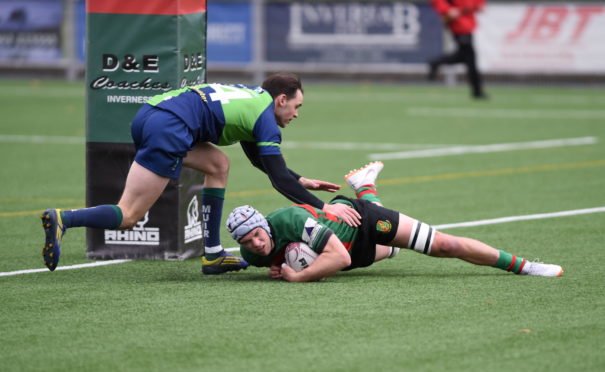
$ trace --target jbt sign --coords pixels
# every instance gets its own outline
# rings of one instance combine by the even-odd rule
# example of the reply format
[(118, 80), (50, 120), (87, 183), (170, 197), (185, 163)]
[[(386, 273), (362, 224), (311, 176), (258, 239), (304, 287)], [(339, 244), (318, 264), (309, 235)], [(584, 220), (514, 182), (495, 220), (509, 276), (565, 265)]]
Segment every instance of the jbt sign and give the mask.
[(510, 33), (506, 35), (506, 40), (511, 42), (528, 40), (534, 42), (551, 42), (576, 43), (580, 41), (589, 27), (591, 22), (600, 16), (604, 13), (605, 6), (601, 5), (597, 6), (561, 6), (557, 5), (549, 6), (540, 6), (530, 5), (525, 9), (524, 14), (516, 29)]
[(602, 41), (602, 35), (605, 35), (605, 3), (600, 4), (553, 4), (533, 5), (499, 4), (489, 5), (479, 19), (479, 26), (477, 34), (477, 46), (481, 68), (487, 72), (592, 73), (605, 73), (605, 45)]

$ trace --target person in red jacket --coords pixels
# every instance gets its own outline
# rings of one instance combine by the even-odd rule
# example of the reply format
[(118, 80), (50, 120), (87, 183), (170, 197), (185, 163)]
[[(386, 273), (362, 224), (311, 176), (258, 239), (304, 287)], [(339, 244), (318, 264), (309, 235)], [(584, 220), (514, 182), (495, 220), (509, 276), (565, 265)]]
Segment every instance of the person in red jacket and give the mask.
[(485, 0), (431, 0), (431, 5), (441, 17), (453, 36), (457, 46), (456, 52), (450, 54), (444, 55), (429, 61), (429, 80), (435, 80), (439, 67), (443, 64), (454, 64), (463, 63), (466, 65), (468, 80), (472, 89), (472, 93), (473, 97), (479, 99), (486, 98), (482, 84), (482, 79), (477, 67), (475, 50), (473, 44), (473, 33), (477, 25), (475, 13), (481, 10), (485, 4)]

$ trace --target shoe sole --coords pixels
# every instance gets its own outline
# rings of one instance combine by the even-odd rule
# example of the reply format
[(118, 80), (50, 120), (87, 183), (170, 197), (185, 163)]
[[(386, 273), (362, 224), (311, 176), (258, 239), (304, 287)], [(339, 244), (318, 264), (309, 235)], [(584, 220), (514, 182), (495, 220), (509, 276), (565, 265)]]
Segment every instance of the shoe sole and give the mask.
[(60, 245), (63, 232), (62, 230), (59, 234), (58, 231), (62, 229), (58, 225), (58, 220), (60, 217), (57, 210), (46, 210), (41, 216), (42, 223), (45, 233), (45, 243), (43, 247), (42, 254), (45, 264), (50, 271), (54, 271), (58, 264), (60, 256)]
[[(247, 269), (249, 265), (245, 260), (242, 260), (232, 255), (228, 254), (227, 256), (223, 256), (222, 260), (218, 261), (219, 259), (212, 260), (208, 262), (204, 256), (202, 263), (202, 273), (205, 275), (217, 275), (225, 273), (231, 271), (238, 271)], [(208, 263), (204, 264), (205, 260)], [(226, 260), (228, 263), (224, 264)]]
[[(351, 178), (355, 175), (365, 170), (369, 167), (374, 165), (375, 164), (381, 164), (384, 168), (384, 163), (380, 161), (375, 161), (370, 163), (369, 163), (359, 169), (352, 170), (347, 174), (344, 177), (344, 179), (348, 186), (349, 186), (355, 189), (351, 183), (350, 182), (350, 178)], [(381, 168), (379, 171), (383, 170)]]
[(376, 161), (367, 164), (361, 168), (350, 171), (349, 173), (344, 176), (344, 180), (347, 181), (353, 176), (358, 173), (375, 164), (384, 164), (380, 161)]
[(530, 274), (534, 276), (547, 277), (560, 277), (562, 276), (564, 272), (563, 268), (561, 268), (558, 273), (553, 275), (541, 274)]
[(205, 275), (219, 275), (227, 272), (234, 271), (238, 271), (247, 269), (247, 267), (243, 268), (242, 267), (234, 268), (224, 268), (209, 266), (202, 266), (202, 273)]

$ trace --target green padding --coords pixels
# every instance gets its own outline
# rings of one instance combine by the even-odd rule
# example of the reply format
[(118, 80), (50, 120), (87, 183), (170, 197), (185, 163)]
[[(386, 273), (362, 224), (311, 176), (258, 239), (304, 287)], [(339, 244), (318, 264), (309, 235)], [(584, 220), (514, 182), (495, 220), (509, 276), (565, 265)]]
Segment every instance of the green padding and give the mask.
[(112, 209), (113, 208), (117, 215), (118, 216), (117, 220), (117, 224), (114, 229), (118, 229), (120, 226), (123, 220), (123, 214), (120, 208), (116, 205), (111, 205)]
[[(137, 111), (149, 98), (173, 89), (179, 89), (184, 85), (201, 84), (205, 76), (205, 36), (206, 16), (204, 12), (177, 16), (166, 15), (104, 14), (89, 13), (87, 17), (88, 47), (86, 84), (87, 96), (87, 142), (131, 143), (130, 124)], [(203, 67), (186, 66), (185, 61), (200, 55), (203, 59)]]
[(223, 188), (204, 188), (202, 191), (202, 195), (208, 195), (223, 199), (224, 199), (225, 195), (225, 189)]

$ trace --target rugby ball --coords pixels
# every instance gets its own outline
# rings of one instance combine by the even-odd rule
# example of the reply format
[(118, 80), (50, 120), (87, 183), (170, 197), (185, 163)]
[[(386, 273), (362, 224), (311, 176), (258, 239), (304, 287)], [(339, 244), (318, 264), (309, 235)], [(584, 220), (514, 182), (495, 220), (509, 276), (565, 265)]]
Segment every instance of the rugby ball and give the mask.
[(297, 272), (298, 272), (306, 268), (317, 258), (318, 254), (314, 251), (306, 244), (302, 242), (294, 242), (287, 245), (285, 249), (285, 258), (286, 264)]

